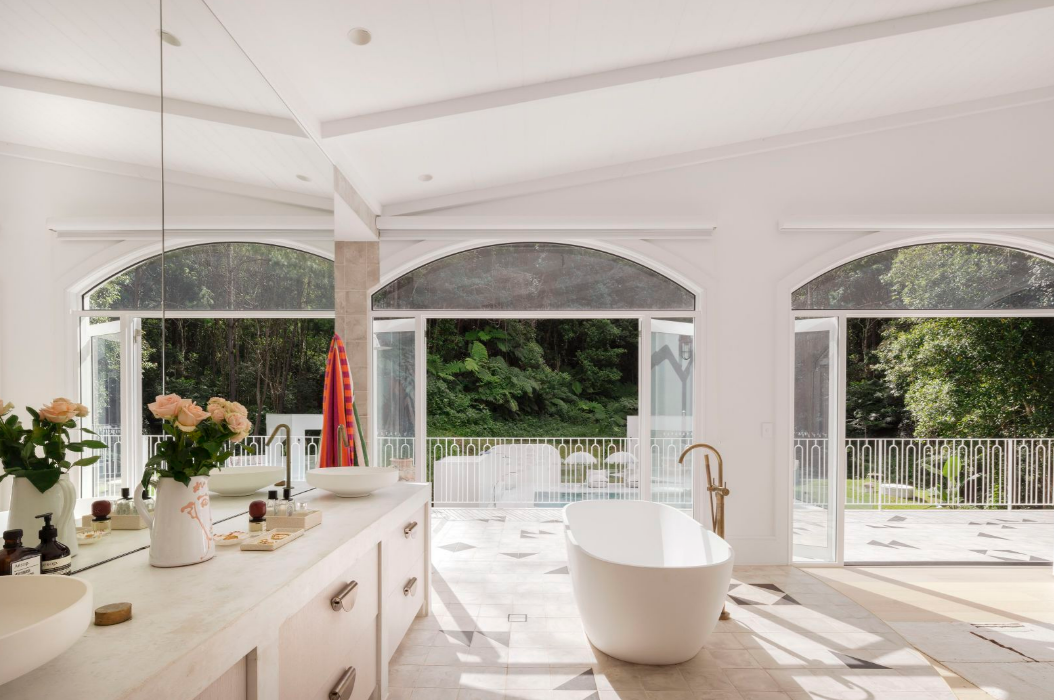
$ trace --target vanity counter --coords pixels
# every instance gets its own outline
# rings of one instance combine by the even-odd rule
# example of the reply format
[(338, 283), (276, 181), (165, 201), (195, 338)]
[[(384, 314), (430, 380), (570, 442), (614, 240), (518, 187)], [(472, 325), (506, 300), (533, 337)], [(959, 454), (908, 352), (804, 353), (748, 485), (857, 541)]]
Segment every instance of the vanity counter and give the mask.
[[(268, 699), (280, 698), (279, 665), (288, 645), (279, 641), (280, 629), (312, 602), (347, 583), (341, 578), (353, 565), (369, 572), (373, 590), (359, 590), (358, 595), (376, 610), (376, 621), (356, 644), (371, 645), (375, 668), (359, 671), (360, 681), (375, 683), (361, 696), (383, 698), (387, 690), (387, 660), (402, 634), (414, 615), (428, 612), (429, 570), (429, 485), (402, 482), (360, 499), (342, 499), (320, 490), (309, 490), (297, 498), (323, 512), (323, 523), (274, 552), (243, 551), (237, 546), (218, 546), (214, 559), (198, 565), (165, 569), (150, 567), (146, 548), (75, 574), (93, 585), (94, 607), (117, 602), (131, 602), (134, 616), (129, 622), (107, 627), (89, 626), (81, 640), (50, 663), (0, 687), (0, 698), (140, 698), (152, 700), (191, 700), (198, 697)], [(397, 598), (398, 610), (388, 610), (393, 586), (402, 592), (402, 577), (411, 567), (403, 565), (403, 534), (412, 519), (416, 549), (424, 549), (414, 565), (421, 575), (410, 608)], [(212, 499), (214, 521), (246, 510), (253, 497)], [(213, 526), (216, 533), (248, 529), (248, 515), (241, 514)], [(110, 537), (128, 534), (129, 544), (149, 543), (148, 531), (119, 531)], [(401, 620), (418, 600), (422, 607), (410, 610), (410, 619)], [(81, 549), (85, 554), (102, 543)]]

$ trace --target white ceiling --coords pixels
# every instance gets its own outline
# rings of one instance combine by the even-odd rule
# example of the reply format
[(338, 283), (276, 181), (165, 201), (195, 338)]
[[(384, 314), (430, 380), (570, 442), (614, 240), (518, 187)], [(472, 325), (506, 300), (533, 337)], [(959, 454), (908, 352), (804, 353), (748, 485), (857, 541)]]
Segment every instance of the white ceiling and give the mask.
[[(325, 152), (387, 213), (409, 213), (632, 172), (646, 163), (670, 168), (709, 151), (745, 152), (800, 135), (836, 137), (877, 123), (906, 125), (911, 114), (938, 118), (1054, 97), (1054, 0), (409, 0), (253, 0), (164, 0), (164, 26), (184, 43), (180, 48), (164, 46), (167, 169), (301, 194), (325, 195), (330, 191), (329, 162), (300, 131), (286, 106), (248, 58), (262, 66), (313, 133), (322, 133)], [(0, 0), (0, 141), (139, 164), (157, 164), (157, 115), (141, 104), (128, 108), (130, 97), (159, 94), (158, 0)], [(369, 46), (353, 46), (345, 36), (352, 27), (366, 27), (374, 37)]]

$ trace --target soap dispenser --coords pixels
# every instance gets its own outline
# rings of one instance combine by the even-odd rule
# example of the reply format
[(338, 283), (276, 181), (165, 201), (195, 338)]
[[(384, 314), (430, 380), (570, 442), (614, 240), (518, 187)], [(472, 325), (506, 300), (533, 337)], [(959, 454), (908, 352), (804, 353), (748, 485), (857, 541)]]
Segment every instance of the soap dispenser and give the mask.
[(52, 513), (45, 513), (35, 517), (44, 519), (44, 524), (39, 533), (40, 543), (38, 547), (41, 557), (41, 574), (48, 575), (70, 575), (72, 562), (70, 548), (57, 540), (58, 530), (52, 523)]
[(114, 503), (114, 507), (113, 514), (118, 516), (133, 515), (137, 515), (137, 511), (130, 493), (131, 489), (126, 487), (121, 487), (121, 498)]

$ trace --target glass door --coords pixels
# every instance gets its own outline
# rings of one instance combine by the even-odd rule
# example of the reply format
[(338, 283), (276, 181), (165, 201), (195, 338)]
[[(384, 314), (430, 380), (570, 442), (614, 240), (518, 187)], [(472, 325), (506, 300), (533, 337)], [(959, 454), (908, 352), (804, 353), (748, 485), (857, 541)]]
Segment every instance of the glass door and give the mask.
[(838, 561), (838, 477), (839, 471), (838, 448), (840, 432), (838, 389), (839, 385), (839, 331), (837, 318), (795, 319), (794, 363), (793, 473), (793, 557), (795, 562), (833, 563)]
[(682, 465), (677, 462), (681, 452), (692, 443), (695, 410), (693, 389), (696, 360), (695, 324), (693, 318), (673, 318), (669, 319), (650, 319), (650, 426), (649, 447), (651, 454), (651, 499), (684, 510), (691, 516), (693, 509), (693, 462), (689, 459)]
[[(416, 348), (416, 323), (414, 318), (397, 319), (373, 319), (374, 380), (373, 389), (374, 400), (373, 411), (374, 438), (371, 453), (371, 463), (381, 467), (398, 466), (407, 462), (397, 462), (393, 465), (393, 460), (415, 460), (414, 464), (420, 464), (420, 458), (415, 453), (417, 390), (415, 378)], [(424, 480), (419, 474), (417, 480)]]
[(139, 477), (132, 468), (137, 462), (141, 429), (139, 418), (141, 362), (140, 353), (139, 318), (85, 317), (81, 319), (81, 401), (91, 410), (83, 425), (98, 433), (98, 439), (107, 444), (107, 449), (99, 451), (100, 460), (92, 467), (71, 475), (82, 497), (119, 497), (121, 487), (131, 487)]

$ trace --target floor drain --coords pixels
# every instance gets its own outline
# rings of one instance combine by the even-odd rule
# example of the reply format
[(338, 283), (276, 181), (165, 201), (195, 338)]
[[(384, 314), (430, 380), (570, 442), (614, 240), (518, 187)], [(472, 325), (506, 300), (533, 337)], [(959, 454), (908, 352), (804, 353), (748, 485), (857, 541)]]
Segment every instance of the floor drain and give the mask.
[(527, 622), (527, 614), (508, 614), (508, 622)]

